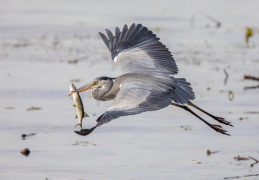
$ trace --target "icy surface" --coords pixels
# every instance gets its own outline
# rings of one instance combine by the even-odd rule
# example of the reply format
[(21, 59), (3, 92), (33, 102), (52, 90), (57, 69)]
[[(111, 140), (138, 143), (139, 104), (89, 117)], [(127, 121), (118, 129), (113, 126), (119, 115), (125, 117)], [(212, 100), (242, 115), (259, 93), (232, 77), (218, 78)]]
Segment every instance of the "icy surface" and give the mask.
[[(259, 89), (243, 89), (248, 86), (257, 86), (259, 82), (243, 80), (244, 73), (259, 77), (259, 69), (258, 1), (231, 0), (227, 1), (209, 1), (205, 0), (191, 1), (92, 1), (53, 0), (41, 1), (26, 0), (8, 1), (2, 0), (0, 8), (0, 115), (0, 179), (66, 179), (70, 180), (83, 179), (184, 179), (213, 180), (236, 176), (255, 174), (259, 172), (259, 164), (250, 167), (254, 160), (238, 161), (233, 158), (237, 156), (259, 158)], [(235, 127), (223, 127), (232, 135), (229, 137), (216, 133), (195, 117), (176, 107), (168, 107), (159, 111), (120, 118), (100, 127), (86, 138), (73, 133), (77, 120), (72, 119), (77, 111), (72, 107), (73, 101), (68, 97), (71, 81), (78, 87), (101, 75), (115, 77), (120, 75), (120, 69), (114, 66), (109, 53), (97, 33), (107, 28), (113, 30), (117, 26), (122, 28), (125, 23), (129, 25), (134, 22), (142, 24), (155, 32), (161, 40), (172, 52), (180, 71), (177, 77), (184, 77), (191, 83), (196, 95), (194, 103), (212, 113), (231, 121)], [(83, 128), (89, 128), (95, 124), (95, 119), (107, 109), (112, 102), (97, 102), (91, 97), (89, 92), (83, 92), (82, 96), (85, 110), (91, 117), (83, 120)], [(247, 46), (245, 42), (246, 27), (251, 27), (256, 31)], [(205, 13), (221, 22), (221, 26), (217, 28), (214, 22), (201, 14)], [(31, 152), (27, 158), (20, 153), (23, 148), (29, 148)], [(218, 123), (202, 113), (195, 111), (211, 123)], [(21, 134), (38, 133), (23, 140)], [(224, 68), (230, 76), (224, 85), (225, 77)], [(229, 101), (229, 91), (234, 92), (234, 99)], [(207, 149), (218, 152), (207, 156)], [(42, 109), (31, 111), (32, 107), (38, 107)]]

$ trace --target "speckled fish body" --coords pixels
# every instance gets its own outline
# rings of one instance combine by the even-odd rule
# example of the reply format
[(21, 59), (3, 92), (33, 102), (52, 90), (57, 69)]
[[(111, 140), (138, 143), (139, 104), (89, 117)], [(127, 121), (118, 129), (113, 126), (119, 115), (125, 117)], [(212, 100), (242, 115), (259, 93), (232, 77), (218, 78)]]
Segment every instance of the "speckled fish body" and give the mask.
[(82, 119), (85, 117), (89, 117), (87, 113), (84, 112), (84, 109), (82, 101), (80, 96), (78, 92), (76, 92), (76, 88), (73, 83), (72, 85), (71, 83), (70, 87), (70, 91), (72, 94), (72, 96), (74, 100), (75, 104), (72, 106), (76, 107), (77, 111), (77, 116), (76, 114), (75, 119), (78, 118), (79, 120), (77, 125), (81, 125), (80, 126), (82, 130)]

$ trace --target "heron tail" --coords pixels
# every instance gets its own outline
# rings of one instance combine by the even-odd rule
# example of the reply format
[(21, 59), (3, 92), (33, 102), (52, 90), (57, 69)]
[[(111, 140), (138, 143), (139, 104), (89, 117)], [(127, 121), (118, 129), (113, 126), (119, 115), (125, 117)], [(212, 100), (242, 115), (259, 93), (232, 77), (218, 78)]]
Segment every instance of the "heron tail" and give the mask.
[(195, 95), (193, 91), (190, 83), (185, 81), (187, 80), (184, 78), (174, 78), (176, 82), (176, 88), (174, 90), (173, 97), (173, 101), (176, 103), (185, 104), (189, 102), (191, 100), (195, 99)]

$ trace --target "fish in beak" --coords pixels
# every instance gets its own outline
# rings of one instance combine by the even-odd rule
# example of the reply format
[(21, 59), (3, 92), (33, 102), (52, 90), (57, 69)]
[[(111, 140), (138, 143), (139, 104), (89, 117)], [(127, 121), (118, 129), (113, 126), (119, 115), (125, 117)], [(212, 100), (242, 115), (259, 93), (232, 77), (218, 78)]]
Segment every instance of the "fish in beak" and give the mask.
[(78, 92), (77, 91), (76, 86), (75, 88), (74, 84), (71, 84), (70, 87), (70, 92), (72, 93), (75, 104), (72, 106), (75, 107), (77, 110), (77, 114), (74, 118), (74, 119), (78, 118), (79, 120), (78, 124), (75, 127), (78, 125), (81, 127), (82, 130), (82, 121), (84, 117), (89, 117), (89, 115), (88, 114), (84, 112), (84, 109), (82, 101), (80, 96)]

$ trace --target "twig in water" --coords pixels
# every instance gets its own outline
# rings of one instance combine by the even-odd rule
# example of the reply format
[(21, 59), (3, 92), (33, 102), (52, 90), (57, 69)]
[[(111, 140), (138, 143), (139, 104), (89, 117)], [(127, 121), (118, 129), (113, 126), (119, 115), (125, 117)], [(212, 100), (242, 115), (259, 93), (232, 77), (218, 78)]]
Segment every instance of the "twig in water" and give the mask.
[(71, 64), (75, 64), (82, 60), (86, 59), (87, 57), (88, 56), (85, 56), (71, 60), (67, 60), (67, 63)]
[(259, 88), (259, 85), (255, 86), (250, 86), (244, 87), (244, 90), (255, 89)]
[(232, 101), (234, 98), (234, 92), (233, 91), (229, 91), (228, 96), (230, 101)]
[(238, 176), (228, 177), (223, 178), (225, 179), (237, 179), (246, 177), (259, 176), (259, 174), (251, 174), (251, 175)]
[(218, 151), (210, 151), (208, 148), (207, 152), (207, 156), (210, 156), (212, 154), (218, 153)]
[(190, 21), (191, 23), (191, 27), (194, 27), (194, 18), (196, 14), (200, 14), (207, 18), (208, 19), (214, 22), (215, 23), (217, 28), (219, 28), (221, 26), (221, 22), (220, 22), (214, 18), (203, 12), (199, 11), (194, 13), (193, 12), (193, 16), (192, 14)]
[[(248, 75), (244, 75), (244, 79), (252, 80), (257, 81), (259, 81), (259, 77), (256, 77)], [(252, 86), (244, 87), (244, 90), (252, 89), (256, 89), (259, 88), (259, 85), (255, 86)]]
[(248, 27), (246, 29), (246, 44), (248, 48), (248, 46), (249, 40), (254, 33), (253, 34), (253, 29), (252, 29)]
[(244, 79), (248, 79), (252, 80), (259, 81), (259, 78), (257, 77), (252, 76), (248, 75), (244, 75)]
[(249, 158), (255, 161), (256, 162), (250, 165), (252, 167), (259, 162), (258, 160), (249, 156), (248, 155)]
[(236, 157), (234, 157), (235, 160), (240, 161), (249, 160), (249, 158), (244, 157), (240, 157), (239, 155)]
[(24, 141), (26, 138), (27, 137), (36, 135), (36, 133), (31, 133), (29, 134), (22, 134), (21, 136)]
[(243, 112), (246, 114), (259, 114), (259, 111), (250, 111), (248, 112)]
[(227, 81), (229, 77), (229, 75), (226, 70), (225, 68), (224, 70), (223, 70), (226, 76), (224, 82), (225, 86), (227, 83)]

